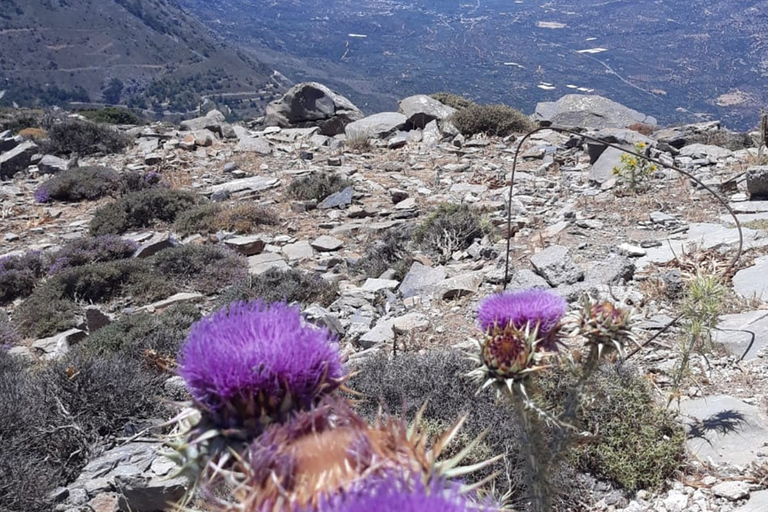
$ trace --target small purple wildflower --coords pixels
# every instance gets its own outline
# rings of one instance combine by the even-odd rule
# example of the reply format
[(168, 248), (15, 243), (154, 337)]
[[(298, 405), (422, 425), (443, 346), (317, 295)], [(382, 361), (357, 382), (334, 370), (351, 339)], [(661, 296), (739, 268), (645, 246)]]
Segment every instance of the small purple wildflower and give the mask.
[(235, 302), (192, 326), (191, 331), (181, 351), (179, 373), (185, 380), (195, 401), (221, 427), (244, 427), (256, 431), (272, 421), (282, 421), (293, 410), (310, 408), (321, 397), (337, 388), (347, 374), (342, 364), (337, 342), (329, 332), (307, 325), (302, 321), (299, 310), (282, 303), (268, 305), (260, 301), (250, 302)]
[(544, 290), (528, 290), (524, 291), (499, 294), (491, 296), (482, 301), (478, 309), (478, 319), (482, 330), (487, 333), (496, 328), (503, 329), (511, 324), (518, 329), (524, 329), (528, 323), (532, 330), (538, 323), (540, 336), (545, 337), (557, 326), (567, 310), (567, 303), (565, 299), (551, 292)]
[(51, 201), (51, 193), (49, 189), (43, 184), (36, 189), (34, 193), (34, 197), (37, 203), (46, 203)]
[(318, 512), (356, 512), (360, 511), (373, 512), (464, 512), (468, 511), (489, 512), (497, 509), (473, 502), (459, 491), (459, 484), (434, 479), (427, 485), (423, 484), (417, 475), (403, 475), (391, 474), (383, 478), (372, 478), (358, 484), (350, 491), (332, 498), (318, 507)]

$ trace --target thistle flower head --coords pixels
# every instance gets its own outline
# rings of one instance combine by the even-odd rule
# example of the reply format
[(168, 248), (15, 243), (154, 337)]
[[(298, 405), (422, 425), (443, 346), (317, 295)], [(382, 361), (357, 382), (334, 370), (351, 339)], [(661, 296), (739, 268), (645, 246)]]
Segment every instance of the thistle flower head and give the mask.
[(179, 373), (185, 380), (195, 402), (215, 425), (222, 428), (244, 429), (254, 435), (260, 433), (264, 426), (275, 421), (283, 421), (291, 411), (311, 408), (319, 398), (340, 386), (346, 376), (336, 341), (327, 331), (305, 324), (297, 309), (282, 303), (268, 305), (260, 301), (252, 302), (236, 302), (194, 325), (181, 352)]
[(634, 334), (632, 328), (632, 314), (629, 308), (617, 306), (607, 301), (595, 301), (585, 296), (580, 307), (568, 321), (573, 327), (573, 334), (582, 336), (588, 348), (595, 351), (597, 357), (601, 357), (605, 354), (615, 351), (621, 354), (628, 343), (635, 341)]
[(389, 473), (382, 477), (367, 479), (345, 494), (334, 497), (318, 507), (318, 512), (388, 512), (392, 511), (403, 512), (444, 512), (489, 511), (497, 509), (475, 503), (466, 495), (462, 493), (458, 485), (439, 479), (427, 483), (411, 478), (406, 474)]
[(238, 507), (250, 511), (269, 512), (326, 509), (321, 506), (339, 505), (347, 494), (363, 489), (362, 483), (382, 478), (391, 473), (406, 474), (416, 483), (426, 485), (436, 479), (446, 479), (473, 471), (493, 462), (496, 458), (469, 468), (459, 467), (460, 462), (483, 438), (478, 438), (467, 446), (463, 452), (446, 461), (439, 460), (441, 453), (459, 431), (463, 418), (431, 445), (427, 436), (418, 429), (421, 411), (410, 428), (401, 420), (380, 418), (371, 425), (354, 413), (347, 401), (329, 395), (314, 410), (298, 412), (288, 423), (271, 425), (260, 437), (254, 440), (239, 470), (243, 484), (235, 492)]
[(482, 301), (478, 309), (478, 318), (481, 329), (487, 333), (495, 329), (504, 329), (509, 326), (524, 330), (527, 325), (536, 330), (544, 342), (541, 347), (552, 351), (556, 349), (554, 339), (561, 320), (566, 311), (567, 303), (565, 299), (551, 292), (544, 290), (527, 290), (518, 292), (504, 293), (491, 296)]

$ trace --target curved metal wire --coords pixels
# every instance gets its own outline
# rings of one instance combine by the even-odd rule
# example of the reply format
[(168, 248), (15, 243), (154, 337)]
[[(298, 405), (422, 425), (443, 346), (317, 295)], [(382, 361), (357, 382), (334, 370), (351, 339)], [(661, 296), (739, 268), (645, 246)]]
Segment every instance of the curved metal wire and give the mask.
[[(741, 224), (728, 202), (711, 188), (689, 172), (672, 165), (625, 148), (617, 144), (603, 141), (595, 137), (581, 133), (569, 128), (554, 125), (541, 127), (529, 132), (520, 140), (514, 155), (511, 174), (507, 211), (507, 240), (504, 281), (503, 288), (506, 289), (509, 279), (511, 243), (512, 205), (514, 182), (518, 159), (524, 142), (536, 133), (547, 130), (574, 135), (605, 146), (614, 148), (626, 153), (675, 171), (679, 174), (686, 177), (711, 194), (719, 202), (723, 205), (734, 221), (739, 234), (739, 242), (736, 253), (722, 273), (723, 277), (727, 276), (736, 266), (742, 255), (744, 242)], [(626, 359), (630, 358), (646, 346), (651, 343), (678, 322), (683, 315), (679, 314), (648, 339), (627, 355)]]

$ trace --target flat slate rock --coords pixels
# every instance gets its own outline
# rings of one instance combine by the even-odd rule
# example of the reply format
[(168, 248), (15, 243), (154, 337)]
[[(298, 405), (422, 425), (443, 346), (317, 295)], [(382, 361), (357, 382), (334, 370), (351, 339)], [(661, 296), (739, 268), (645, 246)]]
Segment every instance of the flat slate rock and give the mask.
[(256, 234), (258, 235), (239, 236), (228, 239), (223, 242), (228, 247), (245, 256), (251, 256), (261, 254), (269, 241), (269, 237), (262, 234)]
[(311, 242), (311, 247), (320, 252), (329, 252), (336, 251), (342, 248), (344, 244), (343, 240), (327, 235), (323, 235)]
[(613, 177), (613, 168), (621, 165), (621, 156), (625, 153), (618, 149), (609, 146), (600, 156), (594, 164), (592, 165), (589, 176), (589, 181), (601, 185)]
[(478, 290), (483, 281), (485, 273), (481, 271), (477, 271), (458, 275), (443, 281), (436, 285), (436, 292), (440, 299), (444, 300), (448, 300), (475, 294)]
[(420, 313), (409, 313), (400, 317), (381, 320), (368, 332), (359, 338), (359, 342), (362, 347), (367, 349), (377, 344), (385, 342), (389, 342), (393, 340), (396, 332), (399, 334), (406, 334), (411, 332), (422, 331), (429, 327), (429, 321), (427, 317)]
[(746, 504), (734, 510), (734, 512), (764, 512), (768, 511), (768, 490), (762, 490), (760, 491), (752, 492), (749, 499)]
[(757, 310), (738, 314), (724, 315), (720, 317), (720, 322), (713, 334), (713, 340), (722, 345), (727, 351), (736, 356), (743, 357), (747, 361), (756, 359), (758, 352), (768, 346), (768, 310)]
[(290, 268), (283, 258), (279, 254), (273, 253), (264, 253), (258, 255), (252, 256), (248, 258), (249, 272), (252, 275), (259, 275), (264, 273), (273, 268), (283, 271)]
[(570, 248), (563, 246), (553, 245), (532, 256), (530, 260), (535, 272), (545, 279), (550, 285), (554, 287), (573, 284), (583, 279), (584, 275), (583, 271), (573, 260), (570, 255)]
[(537, 121), (546, 121), (559, 126), (600, 129), (605, 128), (625, 128), (635, 123), (643, 123), (656, 126), (657, 122), (655, 118), (641, 113), (609, 99), (598, 95), (588, 95), (571, 94), (561, 97), (557, 102), (542, 102), (537, 104), (533, 117)]
[(741, 270), (735, 274), (732, 281), (735, 292), (742, 297), (749, 299), (755, 298), (768, 303), (768, 256), (763, 256), (756, 259), (752, 267)]
[(265, 177), (256, 176), (258, 177), (253, 177), (238, 179), (218, 185), (213, 186), (209, 189), (213, 193), (224, 191), (231, 193), (247, 190), (257, 192), (267, 190), (279, 186), (280, 182), (279, 178)]
[(324, 199), (318, 207), (322, 209), (341, 208), (345, 208), (352, 203), (353, 193), (353, 187), (350, 186), (339, 192), (332, 194)]
[(715, 464), (727, 464), (743, 467), (758, 459), (757, 451), (765, 451), (764, 445), (768, 442), (768, 426), (758, 407), (749, 405), (738, 399), (727, 395), (718, 395), (695, 400), (682, 401), (680, 405), (681, 413), (687, 417), (688, 429), (687, 445), (689, 450), (702, 460), (711, 461)]
[(446, 271), (442, 266), (436, 267), (429, 267), (417, 262), (414, 262), (400, 285), (399, 290), (403, 298), (407, 298), (419, 295), (429, 295), (434, 292), (437, 284), (446, 279)]
[(361, 289), (365, 291), (371, 292), (375, 292), (384, 289), (390, 290), (394, 290), (400, 283), (399, 281), (395, 280), (386, 279), (368, 278), (362, 286)]
[(311, 245), (308, 241), (305, 240), (283, 246), (282, 251), (285, 256), (287, 256), (290, 261), (297, 261), (314, 258), (314, 251)]

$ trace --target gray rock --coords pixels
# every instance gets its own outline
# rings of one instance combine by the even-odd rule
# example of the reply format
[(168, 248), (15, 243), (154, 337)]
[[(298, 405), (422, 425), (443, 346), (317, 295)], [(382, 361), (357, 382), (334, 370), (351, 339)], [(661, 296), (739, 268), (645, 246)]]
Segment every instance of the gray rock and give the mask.
[(200, 302), (206, 297), (199, 293), (181, 292), (176, 294), (175, 294), (168, 298), (160, 301), (155, 302), (147, 306), (141, 308), (137, 311), (147, 311), (152, 313), (161, 312), (171, 306), (177, 304), (191, 302)]
[(387, 149), (398, 149), (406, 146), (408, 142), (407, 138), (403, 136), (398, 135), (391, 138), (387, 141)]
[(311, 323), (317, 326), (326, 328), (332, 333), (338, 336), (344, 335), (344, 329), (336, 315), (335, 315), (324, 308), (316, 305), (312, 305), (303, 310), (302, 315)]
[(478, 290), (484, 279), (484, 272), (480, 271), (476, 271), (455, 276), (444, 280), (436, 285), (436, 295), (443, 300), (449, 300), (477, 293)]
[(756, 310), (737, 314), (721, 315), (717, 330), (713, 332), (713, 340), (717, 343), (723, 345), (726, 350), (737, 357), (743, 357), (748, 361), (757, 359), (759, 352), (768, 346), (768, 311), (762, 310)]
[(548, 102), (538, 103), (532, 118), (537, 121), (542, 121), (561, 126), (599, 129), (606, 128), (625, 128), (635, 123), (643, 123), (655, 126), (657, 122), (655, 118), (641, 113), (606, 98), (596, 95), (582, 95), (573, 94), (564, 96), (555, 102)]
[(12, 178), (14, 174), (20, 171), (26, 170), (31, 163), (32, 157), (37, 151), (39, 147), (33, 142), (27, 141), (20, 144), (9, 151), (0, 154), (0, 179), (7, 179)]
[(187, 389), (185, 380), (180, 376), (176, 375), (167, 379), (162, 386), (165, 393), (170, 399), (177, 400), (183, 400), (188, 399), (189, 393)]
[(367, 278), (361, 289), (368, 292), (375, 292), (381, 290), (393, 290), (397, 288), (400, 283), (398, 280), (385, 279)]
[(685, 146), (680, 149), (680, 156), (695, 158), (710, 158), (715, 160), (722, 159), (732, 156), (733, 152), (725, 148), (717, 146), (696, 143)]
[(745, 467), (758, 458), (756, 451), (761, 451), (768, 441), (768, 429), (766, 422), (758, 407), (749, 405), (738, 399), (727, 395), (718, 395), (695, 400), (683, 401), (679, 404), (681, 412), (687, 419), (688, 427), (687, 446), (690, 451), (705, 462), (710, 461), (716, 465), (727, 464)]
[(422, 142), (427, 145), (437, 145), (443, 139), (443, 135), (439, 128), (437, 121), (432, 121), (425, 126), (422, 132)]
[(265, 139), (253, 136), (244, 128), (240, 126), (234, 126), (233, 129), (239, 141), (235, 148), (235, 151), (242, 152), (251, 152), (263, 155), (268, 155), (272, 153), (272, 148), (269, 142)]
[(69, 167), (69, 162), (61, 158), (51, 155), (45, 155), (37, 165), (39, 171), (44, 174), (55, 174), (59, 172), (67, 170)]
[(309, 242), (305, 240), (283, 246), (282, 251), (288, 258), (292, 262), (314, 258), (314, 251)]
[(751, 167), (747, 170), (746, 179), (747, 190), (750, 195), (750, 198), (758, 199), (759, 198), (768, 198), (768, 166), (754, 166), (756, 167)]
[(735, 509), (735, 512), (764, 512), (768, 510), (768, 490), (760, 490), (762, 491), (752, 492), (748, 501), (744, 506)]
[(90, 307), (85, 309), (85, 315), (86, 323), (89, 335), (111, 324), (112, 322), (111, 318), (104, 314), (97, 307)]
[(221, 135), (222, 131), (222, 126), (226, 121), (226, 117), (219, 110), (210, 110), (205, 116), (183, 121), (180, 124), (180, 130), (193, 132), (207, 129), (214, 133)]
[(292, 127), (302, 127), (319, 126), (322, 135), (333, 136), (344, 132), (344, 127), (352, 122), (363, 118), (363, 114), (351, 101), (319, 83), (312, 82), (298, 84), (289, 89), (283, 97), (270, 103), (266, 109), (265, 125), (269, 126)]
[(144, 259), (152, 256), (163, 250), (173, 247), (177, 245), (176, 241), (172, 238), (170, 232), (166, 232), (162, 233), (154, 233), (148, 241), (142, 243), (134, 254), (134, 258)]
[(279, 254), (271, 253), (262, 253), (264, 254), (248, 257), (249, 271), (250, 275), (259, 275), (273, 268), (280, 270), (287, 270), (290, 268), (283, 258)]
[(735, 501), (748, 498), (750, 494), (749, 489), (749, 484), (743, 481), (725, 481), (714, 485), (711, 489), (712, 493), (716, 496), (724, 498), (730, 501)]
[(161, 164), (165, 157), (162, 153), (150, 153), (144, 157), (144, 165), (156, 165)]
[(274, 188), (280, 185), (280, 180), (277, 178), (264, 177), (256, 176), (257, 177), (242, 178), (218, 185), (213, 186), (209, 189), (213, 193), (224, 191), (231, 193), (247, 190), (254, 192), (259, 192)]
[(32, 348), (42, 355), (44, 359), (56, 359), (62, 357), (69, 352), (69, 348), (86, 337), (86, 333), (79, 329), (74, 328), (48, 338), (39, 339), (32, 343)]
[(629, 258), (620, 256), (614, 256), (603, 261), (595, 263), (585, 274), (585, 281), (590, 283), (599, 284), (621, 284), (624, 282), (629, 282), (633, 278), (635, 270), (635, 265)]
[(21, 136), (11, 136), (11, 133), (8, 129), (0, 133), (0, 153), (12, 150), (14, 148), (23, 142), (24, 140)]
[(555, 245), (547, 248), (531, 257), (531, 262), (537, 274), (543, 277), (551, 286), (555, 287), (566, 284), (573, 284), (583, 279), (585, 273), (575, 264), (570, 255), (570, 248), (563, 246)]
[(620, 150), (609, 146), (600, 156), (591, 168), (589, 176), (589, 181), (601, 185), (613, 177), (613, 171), (614, 167), (621, 166), (621, 155), (625, 154)]
[(318, 208), (322, 209), (341, 208), (345, 208), (352, 203), (353, 195), (353, 187), (350, 186), (339, 192), (337, 192), (325, 198)]
[(128, 510), (140, 512), (153, 512), (167, 510), (169, 506), (179, 501), (186, 493), (188, 482), (184, 477), (171, 478), (156, 478), (115, 476), (115, 485), (120, 491), (122, 495), (121, 504), (121, 510)]
[(401, 317), (381, 320), (376, 324), (374, 328), (359, 338), (358, 341), (363, 348), (367, 349), (384, 342), (390, 342), (394, 339), (395, 333), (400, 334), (407, 334), (413, 332), (418, 332), (426, 330), (429, 326), (429, 321), (425, 315), (418, 313), (409, 313)]
[(311, 247), (320, 252), (331, 252), (336, 251), (342, 248), (345, 243), (341, 240), (331, 236), (323, 235), (311, 242)]
[(768, 302), (768, 256), (763, 256), (756, 259), (751, 267), (741, 270), (735, 274), (732, 281), (735, 292), (742, 297), (750, 299), (758, 299), (764, 302)]
[(12, 356), (17, 357), (28, 360), (33, 360), (34, 356), (32, 352), (28, 347), (22, 346), (15, 346), (8, 349), (8, 353)]
[(433, 121), (446, 119), (457, 111), (453, 108), (448, 106), (426, 95), (414, 95), (400, 101), (399, 106), (399, 112), (405, 115), (411, 128), (423, 128), (429, 123)]
[(435, 290), (435, 286), (446, 278), (446, 271), (442, 266), (436, 267), (428, 267), (418, 262), (414, 262), (400, 285), (399, 290), (403, 298), (406, 298), (419, 295), (429, 295)]
[(546, 280), (529, 269), (520, 269), (512, 274), (510, 281), (507, 288), (510, 290), (533, 289), (549, 289), (550, 285)]
[(245, 256), (251, 256), (261, 254), (269, 241), (270, 241), (270, 238), (262, 234), (256, 234), (258, 235), (242, 236), (238, 236), (225, 240), (224, 244), (239, 253)]
[(364, 118), (349, 124), (345, 127), (345, 132), (348, 138), (357, 138), (361, 137), (376, 138), (385, 138), (404, 127), (408, 119), (403, 114), (392, 112), (382, 112)]

